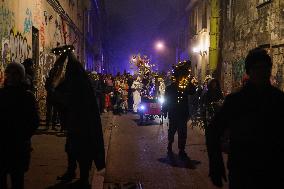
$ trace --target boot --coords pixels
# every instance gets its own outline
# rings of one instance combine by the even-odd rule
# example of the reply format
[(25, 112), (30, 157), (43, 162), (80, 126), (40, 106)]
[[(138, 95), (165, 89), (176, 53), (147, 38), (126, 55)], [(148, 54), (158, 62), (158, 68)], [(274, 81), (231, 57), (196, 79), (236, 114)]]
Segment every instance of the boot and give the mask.
[(179, 158), (184, 161), (189, 161), (190, 159), (190, 158), (184, 150), (180, 150), (179, 153)]
[(173, 155), (172, 147), (172, 143), (169, 143), (167, 149), (167, 155), (170, 157), (174, 156)]
[(74, 172), (68, 172), (67, 170), (67, 172), (62, 175), (63, 176), (58, 176), (57, 179), (58, 180), (65, 182), (70, 182), (74, 179), (76, 178), (76, 173)]

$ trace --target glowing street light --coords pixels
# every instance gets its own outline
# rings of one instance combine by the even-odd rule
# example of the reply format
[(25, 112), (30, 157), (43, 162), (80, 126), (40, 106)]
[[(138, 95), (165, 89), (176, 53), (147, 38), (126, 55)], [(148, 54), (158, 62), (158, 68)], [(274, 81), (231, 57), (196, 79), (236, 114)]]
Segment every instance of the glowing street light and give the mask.
[(165, 49), (165, 45), (164, 42), (160, 41), (156, 42), (155, 48), (157, 49), (155, 50), (161, 51)]

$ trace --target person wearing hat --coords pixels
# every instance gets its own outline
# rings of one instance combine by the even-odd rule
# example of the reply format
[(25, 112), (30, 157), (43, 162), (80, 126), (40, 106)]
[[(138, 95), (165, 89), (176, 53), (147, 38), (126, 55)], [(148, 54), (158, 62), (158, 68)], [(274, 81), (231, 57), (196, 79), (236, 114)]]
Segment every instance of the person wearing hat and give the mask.
[(51, 98), (60, 110), (61, 118), (61, 122), (66, 129), (67, 133), (65, 150), (68, 157), (68, 165), (66, 173), (57, 179), (68, 182), (71, 182), (75, 177), (76, 164), (78, 163), (80, 170), (80, 179), (75, 184), (81, 189), (86, 189), (90, 188), (89, 181), (89, 171), (94, 160), (97, 170), (103, 170), (105, 167), (105, 155), (103, 135), (100, 113), (97, 104), (96, 98), (89, 78), (81, 63), (76, 58), (72, 52), (72, 48), (67, 46), (59, 50), (64, 53), (58, 55), (59, 56), (55, 63), (55, 73), (52, 79), (51, 89), (50, 89), (52, 97)]
[(284, 188), (284, 176), (283, 172), (284, 168), (284, 142), (283, 137), (284, 129), (283, 125), (284, 121), (284, 93), (271, 85), (270, 79), (272, 68), (272, 60), (268, 53), (262, 47), (250, 50), (245, 60), (245, 69), (249, 79), (240, 91), (229, 95), (225, 99), (223, 106), (217, 114), (208, 128), (207, 146), (209, 159), (209, 175), (214, 185), (221, 187), (226, 179), (226, 172), (223, 160), (221, 143), (225, 131), (229, 130), (229, 152), (228, 156), (229, 184), (229, 189), (255, 189)]
[[(167, 152), (169, 157), (173, 157), (172, 145), (174, 141), (174, 137), (176, 132), (178, 133), (178, 139), (179, 157), (183, 160), (188, 160), (190, 159), (185, 151), (185, 147), (187, 138), (187, 123), (189, 115), (188, 102), (188, 95), (194, 94), (195, 88), (189, 80), (190, 70), (189, 72), (190, 61), (185, 63), (181, 63), (175, 67), (174, 74), (175, 80), (170, 85), (166, 87), (165, 92), (165, 100), (162, 109), (165, 119), (168, 115), (169, 120), (168, 139), (168, 143)], [(182, 81), (187, 81), (185, 83)]]

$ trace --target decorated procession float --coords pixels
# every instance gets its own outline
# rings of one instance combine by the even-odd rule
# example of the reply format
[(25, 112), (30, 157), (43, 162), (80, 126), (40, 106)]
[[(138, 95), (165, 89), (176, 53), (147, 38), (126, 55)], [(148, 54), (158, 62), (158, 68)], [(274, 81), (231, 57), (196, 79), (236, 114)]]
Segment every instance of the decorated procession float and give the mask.
[(144, 121), (153, 120), (156, 118), (160, 118), (160, 124), (163, 124), (162, 107), (164, 100), (165, 86), (163, 78), (157, 73), (152, 70), (155, 65), (150, 63), (150, 59), (146, 56), (142, 56), (139, 54), (131, 58), (133, 59), (129, 62), (137, 68), (135, 72), (135, 79), (132, 86), (133, 92), (134, 108), (133, 106), (134, 112), (137, 112), (140, 116), (140, 124), (144, 124)]

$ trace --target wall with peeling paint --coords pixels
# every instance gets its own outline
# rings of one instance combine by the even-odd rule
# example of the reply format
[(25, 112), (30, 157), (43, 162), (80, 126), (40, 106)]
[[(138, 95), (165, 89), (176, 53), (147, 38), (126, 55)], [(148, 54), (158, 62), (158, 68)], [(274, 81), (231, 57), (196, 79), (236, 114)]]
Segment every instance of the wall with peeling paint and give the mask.
[[(4, 76), (3, 72), (8, 63), (14, 62), (21, 63), (27, 58), (32, 58), (34, 53), (40, 55), (37, 58), (38, 62), (36, 62), (36, 96), (39, 101), (44, 99), (46, 94), (45, 93), (44, 84), (49, 71), (53, 65), (56, 59), (54, 55), (50, 53), (51, 49), (59, 45), (70, 44), (74, 43), (76, 55), (82, 63), (84, 58), (83, 48), (84, 50), (83, 35), (75, 31), (53, 8), (46, 0), (0, 0), (0, 50), (1, 54), (0, 59), (0, 85), (3, 84), (3, 80)], [(83, 30), (83, 14), (84, 8), (82, 3), (79, 3), (79, 0), (61, 0), (59, 1), (65, 12), (72, 20), (81, 33)], [(33, 52), (32, 36), (33, 28), (38, 29), (39, 44), (39, 48), (34, 50), (38, 52)], [(40, 104), (46, 104), (42, 100)]]

